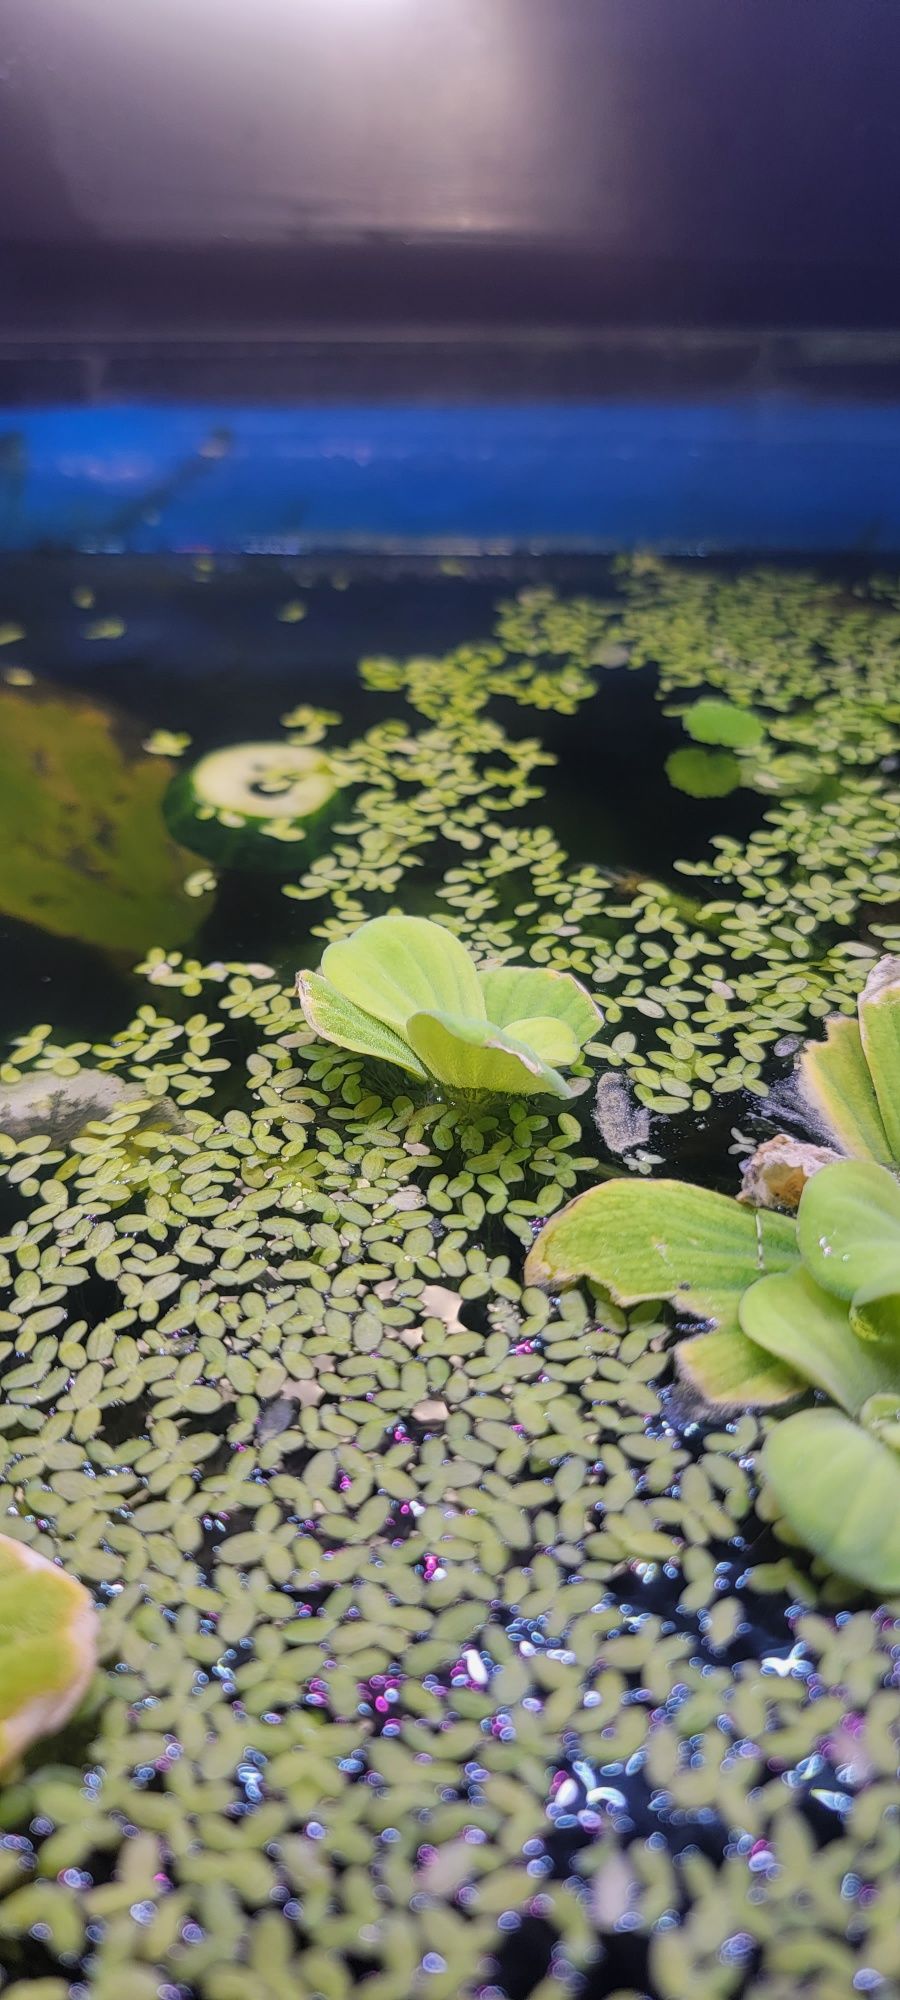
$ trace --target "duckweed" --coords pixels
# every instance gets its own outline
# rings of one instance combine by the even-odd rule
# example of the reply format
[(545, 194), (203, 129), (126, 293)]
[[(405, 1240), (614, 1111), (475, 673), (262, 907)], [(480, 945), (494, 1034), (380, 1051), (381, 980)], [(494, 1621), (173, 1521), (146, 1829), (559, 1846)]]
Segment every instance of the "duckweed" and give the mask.
[[(575, 973), (601, 1004), (605, 1020), (588, 1052), (603, 1088), (565, 1111), (543, 1100), (446, 1104), (406, 1078), (315, 1041), (282, 970), (147, 947), (133, 1018), (97, 1041), (67, 1041), (46, 1022), (19, 1035), (0, 1074), (0, 1165), (10, 1208), (0, 1247), (0, 1480), (5, 1532), (82, 1578), (99, 1606), (103, 1671), (70, 1732), (36, 1751), (0, 1796), (0, 1958), (11, 2000), (296, 2000), (573, 1994), (785, 2000), (805, 1978), (823, 1999), (896, 1986), (895, 1625), (782, 1540), (757, 1501), (757, 1417), (704, 1427), (672, 1380), (668, 1328), (652, 1305), (626, 1314), (588, 1288), (550, 1300), (521, 1280), (535, 1227), (599, 1171), (651, 1171), (721, 1099), (749, 1119), (813, 1020), (853, 1005), (900, 894), (896, 789), (900, 597), (888, 581), (849, 591), (797, 574), (722, 575), (639, 558), (619, 567), (615, 593), (594, 601), (529, 589), (500, 607), (490, 638), (435, 659), (363, 661), (363, 683), (391, 707), (359, 740), (330, 748), (349, 800), (324, 852), (283, 889), (326, 941), (407, 900), (451, 925), (480, 960), (528, 958)], [(747, 750), (760, 812), (747, 838), (722, 836), (663, 884), (571, 856), (537, 813), (549, 764), (541, 720), (605, 698), (608, 675), (649, 672), (666, 707), (727, 696), (759, 718)], [(302, 705), (282, 717), (288, 741), (330, 741), (339, 717)], [(274, 618), (313, 626), (316, 599), (286, 598), (282, 578)], [(172, 757), (186, 740), (156, 717), (146, 747)], [(534, 736), (506, 734), (508, 704), (534, 712)]]

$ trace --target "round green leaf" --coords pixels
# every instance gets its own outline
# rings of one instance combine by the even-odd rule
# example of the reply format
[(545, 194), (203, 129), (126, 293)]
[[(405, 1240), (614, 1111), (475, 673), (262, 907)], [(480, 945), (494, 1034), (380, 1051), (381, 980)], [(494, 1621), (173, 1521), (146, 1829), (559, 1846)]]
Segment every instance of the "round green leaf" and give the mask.
[(741, 781), (741, 769), (736, 757), (731, 752), (681, 748), (670, 754), (665, 763), (666, 775), (673, 786), (689, 796), (697, 798), (724, 797), (737, 788)]
[(738, 749), (756, 748), (764, 741), (765, 731), (763, 725), (753, 712), (724, 699), (704, 698), (699, 700), (683, 713), (682, 720), (685, 730), (696, 742)]

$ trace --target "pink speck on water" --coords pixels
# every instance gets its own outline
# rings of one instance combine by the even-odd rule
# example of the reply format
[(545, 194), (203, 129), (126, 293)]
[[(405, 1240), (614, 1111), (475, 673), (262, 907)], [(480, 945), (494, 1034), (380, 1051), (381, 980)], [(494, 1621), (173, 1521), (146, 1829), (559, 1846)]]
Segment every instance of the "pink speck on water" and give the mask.
[(513, 1352), (518, 1355), (523, 1354), (532, 1354), (535, 1350), (533, 1341), (526, 1339), (514, 1345)]
[(428, 1582), (432, 1581), (439, 1566), (439, 1562), (436, 1555), (429, 1553), (424, 1558), (423, 1566), (424, 1580)]
[(376, 1697), (374, 1705), (377, 1711), (381, 1713), (387, 1713), (389, 1709), (389, 1703), (383, 1694)]
[(342, 1492), (346, 1491), (352, 1484), (352, 1480), (350, 1475), (346, 1473), (342, 1473), (339, 1480), (339, 1490)]

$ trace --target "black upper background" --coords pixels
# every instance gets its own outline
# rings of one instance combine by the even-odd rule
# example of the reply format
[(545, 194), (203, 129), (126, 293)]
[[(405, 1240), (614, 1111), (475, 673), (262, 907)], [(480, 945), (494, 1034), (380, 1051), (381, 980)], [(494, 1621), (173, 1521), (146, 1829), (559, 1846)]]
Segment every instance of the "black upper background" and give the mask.
[[(894, 0), (477, 0), (258, 0), (244, 11), (235, 0), (153, 0), (6, 0), (0, 31), (0, 334), (269, 332), (321, 327), (470, 329), (628, 326), (874, 329), (900, 326), (900, 9)], [(166, 215), (180, 209), (186, 227), (167, 231)]]

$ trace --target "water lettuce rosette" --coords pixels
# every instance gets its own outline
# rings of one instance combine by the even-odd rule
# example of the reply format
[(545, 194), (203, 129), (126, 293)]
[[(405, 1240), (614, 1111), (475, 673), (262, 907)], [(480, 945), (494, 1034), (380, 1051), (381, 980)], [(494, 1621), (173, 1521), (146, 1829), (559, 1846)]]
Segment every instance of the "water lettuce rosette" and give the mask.
[(307, 1022), (325, 1041), (396, 1065), (421, 1082), (433, 1081), (449, 1091), (552, 1095), (566, 1100), (579, 1092), (580, 1080), (567, 1079), (561, 1072), (573, 1065), (602, 1020), (590, 995), (572, 975), (529, 965), (502, 965), (480, 970), (460, 940), (437, 922), (398, 914), (371, 919), (347, 938), (327, 946), (319, 972), (300, 971), (296, 985)]

